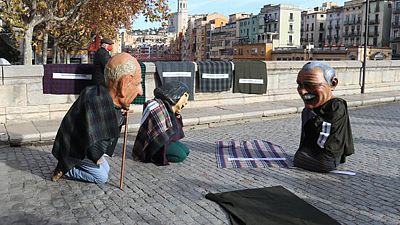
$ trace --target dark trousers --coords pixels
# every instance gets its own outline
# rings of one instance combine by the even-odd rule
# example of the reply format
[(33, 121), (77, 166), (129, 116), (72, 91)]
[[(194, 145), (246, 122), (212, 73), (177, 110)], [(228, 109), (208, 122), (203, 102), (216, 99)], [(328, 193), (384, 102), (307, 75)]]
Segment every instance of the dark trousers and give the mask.
[(337, 160), (332, 156), (327, 153), (320, 150), (314, 151), (313, 150), (306, 147), (302, 147), (295, 153), (294, 160), (294, 166), (308, 170), (316, 172), (326, 173), (335, 169), (338, 164), (339, 160)]

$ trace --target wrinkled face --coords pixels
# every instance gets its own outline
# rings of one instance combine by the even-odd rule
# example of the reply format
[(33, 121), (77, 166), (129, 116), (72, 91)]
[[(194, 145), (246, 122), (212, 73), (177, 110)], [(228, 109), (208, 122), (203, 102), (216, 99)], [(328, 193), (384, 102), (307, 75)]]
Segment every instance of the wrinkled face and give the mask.
[(189, 96), (189, 93), (185, 92), (179, 100), (172, 108), (173, 112), (177, 114), (180, 114), (182, 109), (187, 105)]
[(143, 95), (142, 84), (142, 80), (140, 70), (140, 66), (136, 67), (139, 68), (135, 75), (131, 75), (125, 76), (126, 81), (126, 85), (123, 86), (124, 97), (120, 100), (121, 104), (121, 107), (126, 110), (128, 110), (130, 106), (130, 105), (133, 101), (138, 95)]
[(297, 90), (300, 96), (303, 100), (306, 108), (317, 108), (325, 103), (333, 97), (332, 92), (332, 88), (326, 81), (320, 68), (315, 68), (314, 70), (308, 71), (301, 70), (298, 75), (297, 80), (298, 85)]

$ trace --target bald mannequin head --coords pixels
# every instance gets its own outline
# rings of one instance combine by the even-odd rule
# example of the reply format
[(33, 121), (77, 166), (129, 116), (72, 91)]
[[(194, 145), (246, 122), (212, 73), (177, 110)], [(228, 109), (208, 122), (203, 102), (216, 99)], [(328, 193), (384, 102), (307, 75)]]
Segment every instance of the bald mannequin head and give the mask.
[(128, 110), (131, 103), (137, 95), (142, 95), (143, 93), (141, 82), (142, 82), (141, 75), (141, 71), (140, 66), (136, 59), (127, 53), (121, 53), (113, 56), (108, 62), (105, 68), (105, 77), (107, 84), (109, 92), (112, 98), (115, 106)]

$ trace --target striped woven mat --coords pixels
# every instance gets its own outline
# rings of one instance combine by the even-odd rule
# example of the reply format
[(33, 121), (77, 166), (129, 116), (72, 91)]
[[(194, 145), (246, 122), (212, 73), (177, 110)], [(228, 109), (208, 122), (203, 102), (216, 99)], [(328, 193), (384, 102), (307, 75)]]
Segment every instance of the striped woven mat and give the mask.
[(274, 144), (270, 142), (261, 140), (239, 141), (232, 140), (230, 141), (218, 141), (216, 144), (216, 150), (217, 168), (253, 168), (264, 167), (287, 168), (292, 166), (292, 162), (282, 147)]

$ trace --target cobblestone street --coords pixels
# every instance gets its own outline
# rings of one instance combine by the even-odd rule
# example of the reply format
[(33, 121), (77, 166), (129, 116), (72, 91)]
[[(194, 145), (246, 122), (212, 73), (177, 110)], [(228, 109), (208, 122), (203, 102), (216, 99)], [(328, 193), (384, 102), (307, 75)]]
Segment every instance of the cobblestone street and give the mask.
[(86, 224), (149, 224), (153, 225), (206, 224), (229, 224), (228, 219), (222, 209), (215, 203), (205, 199), (204, 195), (210, 192), (218, 192), (281, 185), (303, 199), (343, 224), (375, 225), (380, 224), (400, 225), (400, 119), (400, 103), (394, 103), (350, 110), (350, 116), (356, 153), (348, 158), (347, 162), (337, 169), (357, 172), (356, 176), (313, 173), (295, 169), (264, 168), (252, 169), (222, 169), (216, 167), (215, 152), (215, 142), (219, 140), (240, 140), (263, 139), (282, 146), (292, 157), (297, 149), (300, 133), (300, 114), (265, 120), (258, 119), (239, 124), (216, 124), (213, 128), (186, 130), (186, 137), (181, 141), (190, 147), (191, 152), (187, 160), (183, 163), (160, 167), (150, 164), (143, 164), (132, 160), (131, 153), (134, 137), (130, 134), (125, 169), (125, 191), (119, 190), (119, 178), (121, 161), (122, 141), (121, 137), (114, 157), (108, 159), (111, 167), (109, 183), (102, 185), (98, 185), (63, 179), (58, 182), (50, 182), (50, 176), (57, 162), (51, 154), (52, 145), (14, 147), (0, 146), (0, 224)]

